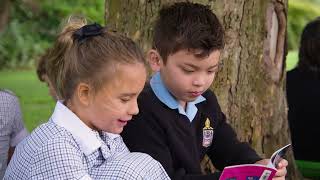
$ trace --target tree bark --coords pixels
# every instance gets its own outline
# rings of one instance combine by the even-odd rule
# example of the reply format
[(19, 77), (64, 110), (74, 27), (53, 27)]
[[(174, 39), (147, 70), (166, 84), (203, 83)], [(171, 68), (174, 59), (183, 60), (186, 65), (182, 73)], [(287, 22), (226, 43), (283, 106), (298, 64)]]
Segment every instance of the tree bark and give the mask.
[[(235, 1), (225, 0), (194, 0), (191, 2), (196, 2), (208, 5), (219, 18), (225, 29), (225, 47), (221, 57), (224, 67), (218, 74), (214, 82), (212, 87), (217, 95), (222, 109), (226, 115), (229, 122), (235, 129), (240, 140), (249, 142), (256, 151), (262, 156), (266, 158), (270, 157), (274, 151), (282, 146), (291, 142), (287, 118), (287, 107), (285, 93), (285, 83), (284, 62), (286, 54), (286, 46), (285, 42), (286, 34), (286, 17), (288, 5), (287, 4), (288, 0), (239, 0)], [(140, 44), (144, 50), (150, 48), (152, 33), (152, 26), (159, 9), (164, 4), (178, 1), (160, 0), (106, 0), (106, 24), (111, 28), (126, 34)], [(288, 179), (296, 180), (302, 178), (295, 165), (292, 151), (290, 151), (286, 157), (289, 162), (288, 173)]]

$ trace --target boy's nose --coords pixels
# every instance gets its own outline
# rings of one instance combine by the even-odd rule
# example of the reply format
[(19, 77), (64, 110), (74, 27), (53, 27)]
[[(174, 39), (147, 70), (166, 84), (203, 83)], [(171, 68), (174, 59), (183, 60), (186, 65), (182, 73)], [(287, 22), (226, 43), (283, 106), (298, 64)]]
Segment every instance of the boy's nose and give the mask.
[(199, 77), (193, 80), (193, 85), (196, 86), (203, 86), (205, 83), (205, 78), (203, 77)]

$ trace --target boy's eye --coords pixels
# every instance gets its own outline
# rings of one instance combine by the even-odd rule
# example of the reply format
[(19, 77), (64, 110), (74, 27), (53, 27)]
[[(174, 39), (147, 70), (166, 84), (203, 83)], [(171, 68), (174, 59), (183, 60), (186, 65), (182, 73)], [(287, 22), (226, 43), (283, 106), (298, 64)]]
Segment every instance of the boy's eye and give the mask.
[(217, 65), (219, 66), (209, 69), (208, 69), (207, 73), (208, 71), (208, 74), (212, 74), (216, 73), (221, 70), (222, 66), (222, 64)]
[(208, 70), (208, 74), (213, 74), (217, 72), (217, 69), (213, 69), (215, 70)]
[(194, 70), (182, 68), (182, 70), (186, 73), (190, 73), (194, 72)]

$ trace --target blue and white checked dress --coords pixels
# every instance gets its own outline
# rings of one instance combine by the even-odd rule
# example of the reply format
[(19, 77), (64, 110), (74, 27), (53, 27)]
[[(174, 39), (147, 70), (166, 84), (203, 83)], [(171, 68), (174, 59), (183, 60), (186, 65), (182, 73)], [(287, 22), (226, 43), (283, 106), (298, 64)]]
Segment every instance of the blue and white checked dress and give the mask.
[(6, 168), (7, 168), (8, 154), (9, 147), (14, 147), (25, 138), (29, 134), (25, 128), (23, 123), (22, 116), (18, 99), (14, 94), (6, 90), (0, 90), (0, 179), (2, 179), (4, 175)]
[(15, 153), (7, 169), (4, 179), (81, 179), (85, 180), (94, 179), (117, 179), (121, 180), (140, 179), (148, 179), (152, 180), (163, 179), (170, 179), (159, 162), (150, 157), (149, 155), (141, 153), (130, 153), (123, 141), (120, 135), (94, 131), (85, 125), (79, 118), (60, 102), (58, 102), (53, 114), (49, 121), (36, 129), (27, 139), (17, 146)]

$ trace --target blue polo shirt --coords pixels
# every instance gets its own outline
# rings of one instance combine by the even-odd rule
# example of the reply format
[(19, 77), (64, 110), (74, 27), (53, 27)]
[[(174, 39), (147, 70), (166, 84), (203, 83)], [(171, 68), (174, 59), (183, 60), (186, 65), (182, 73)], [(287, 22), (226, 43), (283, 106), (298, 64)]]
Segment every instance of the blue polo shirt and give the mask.
[(150, 85), (153, 91), (159, 100), (170, 108), (173, 109), (178, 109), (178, 113), (185, 115), (190, 121), (191, 122), (194, 118), (197, 113), (198, 109), (196, 106), (196, 104), (206, 100), (202, 95), (196, 98), (196, 100), (189, 102), (187, 102), (186, 110), (181, 106), (177, 100), (173, 97), (164, 84), (161, 78), (160, 72), (156, 72), (152, 77), (150, 81)]

